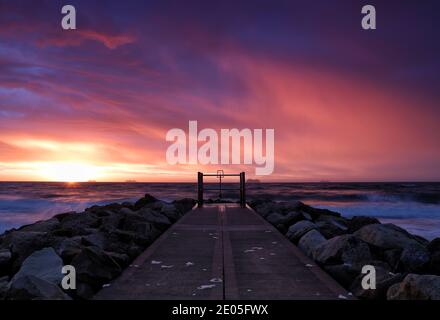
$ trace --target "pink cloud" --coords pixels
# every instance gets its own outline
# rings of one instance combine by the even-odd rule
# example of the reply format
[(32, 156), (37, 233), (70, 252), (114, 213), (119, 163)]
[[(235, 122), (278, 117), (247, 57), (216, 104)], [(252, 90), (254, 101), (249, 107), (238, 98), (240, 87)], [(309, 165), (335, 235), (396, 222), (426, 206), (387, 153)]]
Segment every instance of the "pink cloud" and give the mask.
[(67, 46), (77, 46), (82, 44), (87, 41), (95, 41), (104, 45), (109, 49), (115, 49), (121, 46), (128, 44), (134, 43), (136, 40), (134, 36), (126, 34), (109, 34), (104, 32), (100, 32), (95, 30), (85, 30), (79, 29), (77, 30), (65, 31), (61, 31), (56, 34), (50, 36), (46, 36), (38, 41), (38, 45), (43, 46), (48, 46), (48, 45), (64, 47)]

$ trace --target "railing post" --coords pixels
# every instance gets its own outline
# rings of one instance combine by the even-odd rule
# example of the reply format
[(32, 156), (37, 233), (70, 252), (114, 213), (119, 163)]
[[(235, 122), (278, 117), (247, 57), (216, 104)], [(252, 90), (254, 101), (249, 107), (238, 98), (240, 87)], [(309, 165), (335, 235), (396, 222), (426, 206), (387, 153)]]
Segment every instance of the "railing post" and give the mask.
[(243, 209), (246, 205), (246, 200), (245, 183), (245, 172), (241, 172), (240, 175), (240, 204)]
[(203, 206), (203, 173), (199, 172), (198, 173), (198, 206), (201, 207)]

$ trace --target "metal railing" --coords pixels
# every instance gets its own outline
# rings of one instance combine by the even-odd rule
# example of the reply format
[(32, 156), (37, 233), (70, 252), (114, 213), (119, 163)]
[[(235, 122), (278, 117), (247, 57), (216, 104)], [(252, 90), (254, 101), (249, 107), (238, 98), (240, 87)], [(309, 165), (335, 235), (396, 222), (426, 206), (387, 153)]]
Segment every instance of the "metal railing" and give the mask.
[[(235, 190), (240, 192), (240, 203), (241, 207), (246, 207), (246, 203), (245, 180), (245, 171), (238, 174), (225, 174), (222, 170), (218, 170), (217, 173), (207, 174), (201, 173), (203, 172), (198, 172), (198, 207), (202, 207), (204, 203), (204, 191), (219, 191), (219, 196), (221, 200), (222, 197), (222, 191), (228, 191)], [(240, 188), (222, 188), (222, 179), (225, 177), (240, 177)], [(217, 188), (209, 187), (211, 188), (205, 188), (204, 183), (204, 177), (217, 177), (219, 180), (219, 187)]]

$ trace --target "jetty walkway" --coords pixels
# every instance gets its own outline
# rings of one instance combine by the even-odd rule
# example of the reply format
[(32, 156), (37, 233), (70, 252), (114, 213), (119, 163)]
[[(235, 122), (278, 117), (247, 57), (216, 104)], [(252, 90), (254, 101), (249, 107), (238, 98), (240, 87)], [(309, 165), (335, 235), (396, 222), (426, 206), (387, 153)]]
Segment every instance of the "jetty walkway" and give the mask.
[(96, 294), (95, 299), (140, 299), (145, 300), (166, 299), (193, 300), (208, 299), (225, 300), (248, 299), (340, 299), (349, 298), (347, 292), (271, 225), (249, 207), (232, 204), (206, 204), (202, 207), (197, 207), (189, 212), (163, 234), (122, 273), (120, 277)]

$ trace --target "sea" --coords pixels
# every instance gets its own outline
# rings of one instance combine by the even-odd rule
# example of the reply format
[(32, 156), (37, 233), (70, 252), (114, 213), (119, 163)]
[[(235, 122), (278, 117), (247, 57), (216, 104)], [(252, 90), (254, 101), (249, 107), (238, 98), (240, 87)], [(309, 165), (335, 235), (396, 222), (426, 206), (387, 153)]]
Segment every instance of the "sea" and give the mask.
[[(275, 201), (289, 201), (298, 200), (313, 206), (337, 211), (345, 217), (364, 215), (378, 218), (382, 223), (393, 223), (402, 227), (410, 232), (424, 237), (429, 240), (440, 236), (440, 183), (418, 183), (414, 182), (396, 183), (348, 183), (323, 182), (319, 183), (247, 183), (246, 188), (247, 200), (258, 199), (271, 199)], [(148, 193), (163, 201), (171, 201), (183, 198), (197, 198), (197, 186), (193, 183), (99, 183), (92, 182), (82, 183), (34, 182), (0, 182), (0, 232), (49, 218), (59, 213), (73, 211), (79, 212), (93, 205), (102, 205), (114, 202), (133, 202)], [(239, 195), (236, 189), (238, 185), (226, 183), (222, 185), (222, 198), (231, 201), (238, 200)], [(207, 191), (205, 199), (219, 197), (219, 191)], [(206, 188), (216, 189), (218, 184), (210, 184)]]

